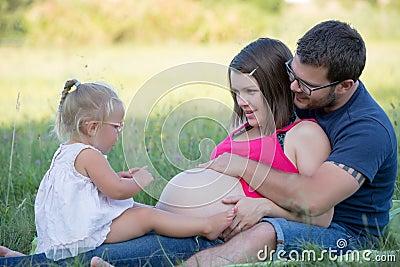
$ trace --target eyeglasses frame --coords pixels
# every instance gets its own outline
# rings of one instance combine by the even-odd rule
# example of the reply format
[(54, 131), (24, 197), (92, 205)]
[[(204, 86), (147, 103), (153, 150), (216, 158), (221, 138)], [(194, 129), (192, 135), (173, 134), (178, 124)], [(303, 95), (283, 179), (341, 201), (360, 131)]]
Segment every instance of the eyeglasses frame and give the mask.
[[(290, 64), (292, 63), (293, 59), (294, 58), (292, 58), (285, 62), (286, 69), (291, 82), (297, 81), (300, 89), (306, 94), (306, 95), (311, 96), (312, 92), (318, 90), (330, 87), (338, 84), (342, 82), (340, 81), (338, 81), (332, 82), (328, 84), (316, 87), (311, 87), (303, 80), (297, 77), (296, 76)], [(302, 85), (306, 87), (309, 91), (309, 92), (306, 91), (302, 86)], [(291, 78), (292, 76), (293, 78), (293, 79)]]
[(118, 134), (122, 132), (124, 126), (124, 122), (113, 122), (99, 121), (100, 123), (109, 125), (114, 126)]

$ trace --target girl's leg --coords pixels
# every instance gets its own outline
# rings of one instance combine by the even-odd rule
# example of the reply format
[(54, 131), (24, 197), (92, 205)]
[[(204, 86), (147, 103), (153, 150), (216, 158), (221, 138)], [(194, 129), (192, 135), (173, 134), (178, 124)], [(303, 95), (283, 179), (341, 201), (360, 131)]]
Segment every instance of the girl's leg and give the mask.
[(230, 224), (234, 218), (235, 212), (233, 208), (209, 217), (199, 218), (201, 217), (192, 217), (175, 214), (163, 211), (158, 209), (146, 207), (134, 207), (127, 210), (112, 222), (109, 233), (104, 243), (114, 243), (129, 240), (143, 235), (151, 231), (154, 231), (162, 235), (179, 238), (200, 235), (212, 240), (216, 239)]

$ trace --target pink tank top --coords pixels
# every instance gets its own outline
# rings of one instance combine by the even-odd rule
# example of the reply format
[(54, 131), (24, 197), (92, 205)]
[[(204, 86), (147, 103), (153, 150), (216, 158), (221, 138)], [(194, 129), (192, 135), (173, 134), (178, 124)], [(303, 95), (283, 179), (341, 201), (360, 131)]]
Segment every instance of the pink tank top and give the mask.
[[(278, 133), (286, 132), (299, 123), (306, 120), (299, 120), (281, 129), (276, 130), (271, 136), (266, 136), (246, 141), (236, 141), (232, 139), (232, 136), (247, 126), (247, 124), (245, 124), (230, 134), (228, 137), (215, 147), (211, 154), (210, 158), (211, 160), (226, 152), (229, 153), (234, 154), (267, 164), (276, 169), (287, 172), (298, 173), (297, 169), (284, 153), (277, 137)], [(246, 196), (256, 198), (262, 198), (264, 197), (252, 189), (244, 179), (240, 178), (239, 180)], [(314, 119), (305, 119), (312, 121), (316, 122)]]

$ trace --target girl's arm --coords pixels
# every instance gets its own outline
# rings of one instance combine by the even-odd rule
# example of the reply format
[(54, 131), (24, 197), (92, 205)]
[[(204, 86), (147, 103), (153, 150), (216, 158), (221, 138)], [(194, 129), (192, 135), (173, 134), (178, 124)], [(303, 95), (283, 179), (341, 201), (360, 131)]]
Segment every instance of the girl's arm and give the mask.
[[(76, 170), (83, 175), (89, 177), (102, 193), (113, 199), (127, 199), (132, 197), (141, 191), (142, 189), (153, 181), (152, 175), (144, 168), (133, 172), (133, 177), (130, 179), (120, 177), (111, 167), (109, 163), (101, 153), (93, 149), (83, 149), (76, 159), (75, 164)], [(125, 172), (120, 176), (128, 176)]]

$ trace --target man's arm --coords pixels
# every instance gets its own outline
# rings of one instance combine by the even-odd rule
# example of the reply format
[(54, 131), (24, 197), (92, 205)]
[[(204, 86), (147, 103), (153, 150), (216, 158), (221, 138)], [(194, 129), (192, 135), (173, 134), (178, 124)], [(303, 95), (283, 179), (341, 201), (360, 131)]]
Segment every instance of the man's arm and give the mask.
[(327, 213), (314, 217), (308, 216), (290, 211), (283, 208), (266, 198), (254, 198), (242, 196), (231, 196), (221, 200), (226, 204), (234, 204), (237, 208), (237, 212), (235, 217), (231, 224), (224, 232), (224, 238), (229, 239), (240, 232), (249, 229), (259, 222), (260, 219), (264, 217), (271, 217), (284, 218), (290, 221), (296, 221), (327, 228), (330, 225), (333, 214), (333, 209), (330, 209)]
[(276, 170), (265, 164), (232, 154), (224, 153), (213, 161), (202, 166), (236, 177), (241, 177), (249, 183), (253, 180), (252, 184), (259, 185), (256, 190), (265, 197), (268, 198), (283, 208), (311, 216), (316, 216), (321, 215), (340, 202), (353, 194), (361, 186), (365, 179), (363, 175), (352, 169), (346, 170), (347, 166), (330, 162), (324, 162), (316, 171), (313, 176), (308, 176), (292, 173), (288, 173)]
[(324, 162), (311, 177), (298, 174), (294, 174), (278, 171), (264, 164), (249, 161), (245, 171), (243, 177), (247, 182), (251, 181), (253, 177), (257, 180), (263, 180), (257, 191), (264, 196), (270, 199), (279, 205), (287, 209), (307, 214), (311, 216), (317, 216), (322, 214), (357, 191), (365, 179), (363, 175), (352, 169), (347, 170), (347, 166), (330, 162)]
[(265, 177), (264, 181), (258, 190), (259, 193), (271, 199), (279, 205), (291, 210), (308, 213), (311, 216), (316, 216), (322, 214), (337, 204), (355, 193), (364, 181), (364, 176), (353, 170), (352, 174), (344, 169), (348, 166), (339, 166), (331, 162), (325, 162), (317, 170), (314, 175), (310, 176), (297, 175), (289, 174), (272, 169), (266, 176), (259, 172), (262, 166), (256, 167), (254, 174), (251, 167), (246, 170), (250, 174), (245, 174), (245, 180), (250, 181), (253, 176), (257, 177)]

